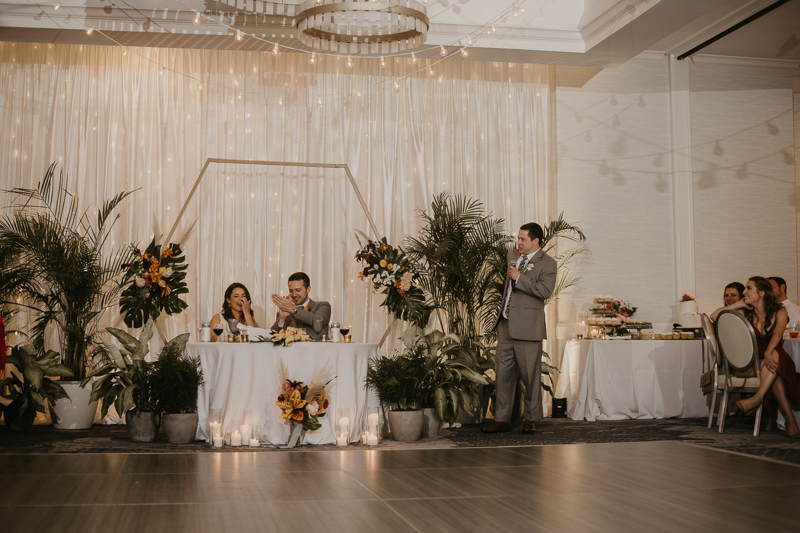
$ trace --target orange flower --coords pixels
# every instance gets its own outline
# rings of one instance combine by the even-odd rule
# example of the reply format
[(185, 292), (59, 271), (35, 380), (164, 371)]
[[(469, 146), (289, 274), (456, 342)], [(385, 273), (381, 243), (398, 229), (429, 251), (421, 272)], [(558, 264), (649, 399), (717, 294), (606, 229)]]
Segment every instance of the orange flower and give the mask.
[(157, 260), (153, 259), (151, 264), (150, 271), (153, 272), (158, 272), (160, 264), (159, 263)]
[(163, 287), (161, 294), (162, 297), (169, 295), (170, 291), (170, 287), (168, 286), (164, 286), (166, 287)]
[(386, 250), (387, 248), (388, 250), (388, 245), (381, 245), (380, 247), (380, 251), (382, 252)]
[(159, 283), (160, 285), (161, 278), (160, 274), (157, 272), (151, 272), (150, 277), (151, 282), (154, 283)]
[(145, 253), (140, 256), (144, 259), (147, 259), (151, 257), (151, 254), (147, 253)]
[(293, 412), (291, 419), (298, 421), (302, 421), (303, 419), (303, 412), (300, 410)]
[(363, 272), (361, 272), (358, 274), (358, 278), (361, 280), (364, 280), (365, 276), (364, 276)]
[(168, 258), (172, 256), (173, 254), (173, 252), (171, 248), (165, 248), (167, 249), (163, 250), (162, 255), (163, 257)]
[(382, 259), (380, 262), (380, 266), (383, 268), (386, 268), (388, 263), (387, 262), (387, 261)]
[(394, 286), (399, 289), (401, 287), (402, 281), (403, 280), (399, 279), (395, 282)]

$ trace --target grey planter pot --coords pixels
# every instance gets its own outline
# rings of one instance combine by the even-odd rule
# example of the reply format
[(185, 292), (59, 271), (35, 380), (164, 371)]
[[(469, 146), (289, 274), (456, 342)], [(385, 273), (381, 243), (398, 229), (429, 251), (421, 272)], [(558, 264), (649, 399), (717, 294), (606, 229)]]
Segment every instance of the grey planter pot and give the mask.
[(434, 408), (425, 408), (423, 411), (423, 415), (422, 438), (434, 438), (439, 436), (439, 432), (442, 424), (441, 421), (436, 414)]
[(389, 411), (388, 415), (392, 433), (394, 439), (400, 442), (411, 442), (419, 440), (422, 432), (423, 424), (423, 410), (417, 410), (415, 411)]
[(155, 440), (159, 427), (156, 420), (156, 413), (150, 412), (141, 412), (136, 415), (133, 409), (126, 414), (126, 424), (132, 441), (137, 442), (152, 442)]
[(199, 416), (197, 412), (194, 413), (178, 414), (165, 414), (163, 418), (164, 429), (168, 442), (175, 444), (186, 444), (194, 441), (196, 436), (199, 420)]

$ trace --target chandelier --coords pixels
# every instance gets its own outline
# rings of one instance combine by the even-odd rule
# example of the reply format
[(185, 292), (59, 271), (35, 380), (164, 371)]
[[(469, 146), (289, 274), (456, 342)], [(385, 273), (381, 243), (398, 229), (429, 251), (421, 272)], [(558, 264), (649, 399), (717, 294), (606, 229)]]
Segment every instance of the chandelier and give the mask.
[(312, 49), (348, 54), (384, 54), (395, 53), (416, 48), (425, 42), (429, 25), (426, 7), (416, 0), (305, 0), (300, 6), (296, 24), (301, 42)]

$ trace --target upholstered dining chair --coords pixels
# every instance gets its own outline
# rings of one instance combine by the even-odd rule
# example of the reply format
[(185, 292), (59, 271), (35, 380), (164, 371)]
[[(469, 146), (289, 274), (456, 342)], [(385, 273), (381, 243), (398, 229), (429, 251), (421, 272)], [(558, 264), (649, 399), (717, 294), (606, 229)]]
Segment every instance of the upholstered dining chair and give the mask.
[(706, 314), (702, 312), (701, 317), (701, 322), (705, 340), (706, 350), (704, 354), (704, 365), (708, 362), (708, 367), (712, 373), (712, 381), (713, 387), (708, 424), (708, 428), (712, 427), (718, 393), (724, 391), (727, 376), (726, 369), (722, 355), (715, 335), (714, 324)]
[[(723, 433), (728, 399), (729, 392), (750, 393), (757, 392), (760, 381), (760, 369), (756, 336), (752, 326), (743, 315), (735, 311), (724, 311), (719, 314), (716, 323), (716, 334), (719, 347), (725, 361), (724, 391), (719, 414), (719, 432)], [(756, 416), (754, 432), (754, 436), (758, 436), (763, 406), (759, 406)], [(752, 368), (754, 373), (753, 377), (735, 377), (735, 370), (744, 373)]]

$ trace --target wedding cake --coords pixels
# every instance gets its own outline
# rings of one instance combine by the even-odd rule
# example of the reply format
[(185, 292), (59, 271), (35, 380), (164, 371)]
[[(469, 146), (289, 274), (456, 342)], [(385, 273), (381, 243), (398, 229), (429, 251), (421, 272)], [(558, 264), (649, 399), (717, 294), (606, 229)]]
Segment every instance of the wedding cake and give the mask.
[(688, 327), (697, 328), (702, 327), (701, 317), (698, 313), (698, 307), (696, 301), (691, 296), (685, 295), (679, 303), (679, 307), (678, 322), (684, 327)]

